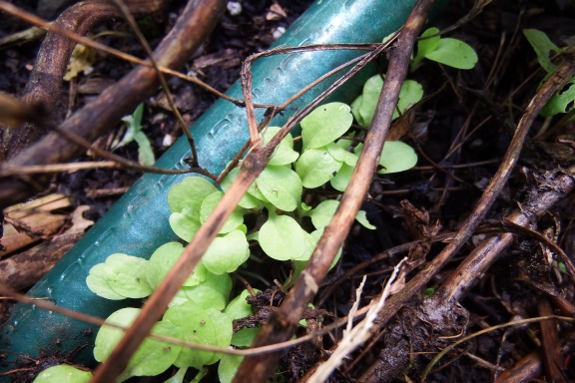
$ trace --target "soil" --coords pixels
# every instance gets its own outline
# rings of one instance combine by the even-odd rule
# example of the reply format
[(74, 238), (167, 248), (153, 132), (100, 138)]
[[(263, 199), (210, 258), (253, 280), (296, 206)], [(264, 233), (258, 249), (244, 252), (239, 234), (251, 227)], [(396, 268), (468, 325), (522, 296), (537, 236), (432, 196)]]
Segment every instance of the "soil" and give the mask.
[[(351, 230), (340, 261), (320, 287), (315, 309), (306, 312), (309, 332), (347, 315), (355, 298), (355, 290), (364, 274), (368, 275), (360, 308), (381, 292), (381, 287), (404, 254), (383, 252), (418, 239), (421, 246), (410, 249), (411, 272), (403, 277), (408, 280), (428, 265), (446, 244), (432, 241), (437, 234), (457, 231), (473, 209), (500, 165), (516, 126), (545, 75), (521, 30), (528, 28), (543, 30), (560, 48), (575, 44), (575, 3), (561, 0), (528, 0), (513, 2), (497, 0), (487, 4), (481, 13), (448, 35), (473, 45), (480, 59), (473, 71), (457, 70), (428, 61), (408, 77), (421, 83), (427, 96), (446, 86), (405, 116), (405, 124), (395, 123), (394, 132), (419, 151), (418, 167), (404, 173), (375, 177), (368, 198), (362, 207), (377, 230), (369, 230), (356, 223)], [(552, 252), (529, 233), (522, 233), (460, 300), (441, 306), (431, 297), (487, 234), (476, 234), (447, 266), (437, 273), (381, 331), (357, 351), (350, 355), (328, 381), (335, 382), (420, 381), (422, 370), (435, 354), (459, 338), (508, 321), (543, 315), (549, 301), (551, 312), (573, 317), (575, 289), (567, 272), (561, 271), (557, 262), (550, 262)], [(573, 363), (574, 329), (571, 323), (557, 321), (550, 331), (536, 323), (524, 327), (514, 326), (488, 332), (456, 347), (435, 365), (426, 382), (494, 382), (532, 352), (539, 352), (551, 360), (530, 377), (533, 381), (575, 381), (575, 367)], [(224, 91), (239, 78), (240, 64), (248, 55), (265, 50), (274, 42), (274, 32), (291, 24), (313, 1), (260, 1), (242, 1), (242, 13), (233, 17), (227, 11), (208, 40), (185, 65), (217, 90)], [(559, 122), (560, 117), (535, 119), (517, 167), (485, 219), (483, 228), (502, 231), (500, 221), (536, 194), (573, 165), (575, 124), (568, 122), (545, 140), (535, 138), (538, 132)], [(75, 196), (75, 205), (90, 205), (84, 217), (96, 222), (141, 174), (137, 171), (100, 169), (60, 173), (53, 177), (48, 191)], [(58, 121), (92, 100), (102, 87), (123, 77), (132, 66), (113, 57), (98, 56), (89, 75), (83, 74), (65, 86), (52, 116)], [(272, 382), (298, 382), (326, 358), (343, 334), (337, 329), (321, 339), (292, 348), (283, 355)], [(40, 43), (36, 41), (0, 50), (0, 90), (18, 96), (25, 86)], [(145, 103), (144, 129), (157, 159), (181, 133), (161, 91)], [(575, 212), (571, 196), (566, 195), (530, 228), (548, 237), (571, 256), (574, 249), (572, 222)], [(182, 80), (170, 79), (168, 85), (185, 120), (192, 124), (216, 100), (216, 96)], [(257, 314), (245, 320), (252, 326), (265, 322), (284, 296), (280, 289), (271, 287), (245, 274), (246, 281), (265, 292), (251, 303)], [(152, 47), (159, 43), (185, 4), (175, 0), (168, 8), (139, 22)], [(140, 57), (146, 56), (126, 24), (110, 20), (92, 33), (119, 32), (101, 39), (107, 44)], [(473, 1), (452, 1), (432, 23), (442, 30), (456, 23), (470, 11)], [(289, 279), (291, 265), (266, 262), (254, 266), (254, 272), (263, 271), (267, 281)], [(26, 24), (0, 14), (0, 38), (26, 28)], [(120, 123), (113, 132), (97, 140), (97, 145), (109, 151), (124, 134), (124, 129)], [(114, 150), (116, 154), (138, 161), (137, 145), (132, 143)], [(34, 371), (12, 376), (13, 381), (26, 382), (53, 356), (47, 355)], [(35, 2), (13, 0), (14, 5), (35, 12)], [(176, 370), (142, 381), (165, 381)], [(343, 274), (364, 262), (364, 266), (350, 277)], [(217, 381), (216, 369), (211, 369), (206, 379)], [(272, 6), (284, 11), (286, 15), (269, 13)], [(6, 319), (10, 305), (1, 305)], [(77, 161), (93, 160), (85, 155)]]

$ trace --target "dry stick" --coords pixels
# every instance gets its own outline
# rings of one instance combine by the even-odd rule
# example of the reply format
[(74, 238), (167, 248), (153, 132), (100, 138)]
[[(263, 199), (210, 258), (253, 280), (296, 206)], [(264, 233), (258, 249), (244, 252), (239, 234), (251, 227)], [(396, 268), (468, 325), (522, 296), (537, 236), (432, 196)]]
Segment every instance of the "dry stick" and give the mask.
[(199, 163), (195, 146), (194, 139), (189, 130), (179, 110), (175, 104), (174, 100), (164, 76), (160, 70), (157, 62), (154, 57), (152, 50), (137, 24), (135, 19), (126, 5), (123, 0), (111, 0), (120, 11), (128, 22), (138, 38), (156, 72), (168, 101), (169, 105), (176, 116), (188, 140), (188, 141), (192, 155), (192, 167), (199, 167)]
[[(61, 125), (60, 129), (81, 135), (86, 139), (91, 140), (107, 131), (124, 115), (130, 112), (150, 94), (157, 89), (158, 82), (155, 70), (147, 65), (137, 67), (118, 82), (104, 91), (98, 98), (75, 113)], [(225, 0), (198, 0), (189, 2), (173, 29), (154, 51), (160, 65), (180, 67), (216, 24), (225, 7)], [(9, 165), (21, 166), (58, 163), (66, 160), (82, 152), (82, 148), (77, 145), (72, 145), (55, 133), (49, 133), (40, 141), (20, 153), (9, 161)], [(0, 209), (13, 204), (33, 194), (36, 190), (29, 183), (15, 178), (0, 179)], [(87, 123), (91, 124), (89, 130), (85, 129)], [(46, 176), (38, 181), (46, 182)], [(5, 6), (0, 1), (0, 8)]]
[[(389, 299), (386, 309), (380, 316), (380, 322), (374, 332), (379, 331), (399, 309), (402, 305), (424, 286), (453, 256), (469, 238), (485, 216), (504, 186), (518, 160), (524, 140), (531, 125), (542, 107), (553, 94), (557, 90), (575, 73), (575, 64), (573, 54), (560, 67), (543, 85), (531, 101), (525, 113), (520, 120), (509, 147), (498, 170), (483, 194), (474, 212), (466, 221), (453, 240), (426, 267), (407, 283), (404, 289)], [(378, 368), (378, 361), (363, 375), (367, 376)]]
[[(484, 274), (506, 248), (513, 243), (518, 234), (506, 233), (496, 236), (490, 237), (481, 242), (450, 275), (430, 299), (438, 299), (438, 304), (453, 299), (460, 300), (464, 295)], [(563, 174), (550, 181), (537, 180), (542, 190), (529, 191), (525, 200), (520, 204), (521, 208), (516, 210), (505, 218), (507, 222), (527, 228), (532, 221), (546, 212), (575, 188), (575, 181), (572, 176)], [(549, 246), (548, 239), (539, 235), (538, 240), (548, 240), (544, 243)], [(564, 254), (562, 250), (555, 248), (556, 252)], [(503, 227), (511, 226), (504, 223)]]
[(243, 162), (238, 175), (222, 199), (194, 237), (162, 282), (145, 303), (140, 314), (104, 364), (100, 365), (96, 370), (92, 382), (108, 382), (113, 380), (124, 370), (130, 358), (148, 334), (155, 323), (160, 319), (170, 302), (199, 261), (227, 219), (231, 214), (252, 183), (266, 166), (276, 146), (287, 133), (308, 113), (350, 78), (386, 49), (389, 44), (383, 44), (369, 54), (345, 75), (336, 81), (309, 104), (293, 116), (265, 147), (256, 152), (252, 152)]
[[(81, 44), (98, 50), (132, 63), (146, 66), (153, 67), (152, 63), (129, 54), (107, 46), (91, 39), (59, 27), (35, 15), (22, 10), (3, 0), (0, 0), (0, 10), (16, 17), (28, 23), (45, 29), (49, 31), (63, 36), (71, 40)], [(194, 83), (200, 86), (219, 97), (231, 102), (240, 107), (246, 105), (241, 101), (230, 97), (212, 87), (194, 76), (189, 76), (173, 70), (158, 64), (158, 69), (163, 73), (169, 75)], [(271, 107), (268, 105), (255, 104), (259, 108), (266, 108)]]
[(110, 168), (117, 168), (119, 167), (116, 161), (85, 161), (87, 162), (59, 164), (30, 166), (0, 166), (0, 177), (5, 177), (14, 175), (48, 173), (54, 173), (70, 171), (75, 171), (87, 169)]
[[(365, 144), (345, 193), (334, 216), (324, 232), (310, 260), (281, 306), (273, 314), (257, 336), (252, 346), (257, 347), (275, 343), (289, 339), (293, 334), (301, 317), (303, 310), (317, 292), (319, 285), (327, 273), (334, 257), (340, 248), (363, 201), (375, 172), (384, 141), (389, 129), (401, 86), (406, 75), (413, 44), (431, 6), (434, 0), (422, 0), (416, 4), (400, 34), (394, 50), (375, 114), (366, 139)], [(264, 382), (271, 373), (280, 357), (279, 352), (258, 357), (246, 357), (232, 382)]]

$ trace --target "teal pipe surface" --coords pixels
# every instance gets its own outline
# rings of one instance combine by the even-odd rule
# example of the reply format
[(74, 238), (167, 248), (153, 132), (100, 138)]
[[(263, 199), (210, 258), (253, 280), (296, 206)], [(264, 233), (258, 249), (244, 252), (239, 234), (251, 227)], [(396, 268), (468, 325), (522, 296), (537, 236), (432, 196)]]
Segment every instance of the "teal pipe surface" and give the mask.
[[(141, 301), (132, 300), (112, 301), (98, 297), (88, 289), (85, 280), (92, 266), (105, 261), (108, 255), (118, 252), (149, 258), (155, 249), (164, 243), (176, 239), (168, 223), (170, 213), (166, 198), (169, 188), (186, 176), (145, 174), (133, 186), (51, 271), (28, 292), (31, 297), (50, 297), (57, 305), (83, 313), (105, 318), (121, 307), (141, 305)], [(288, 30), (273, 46), (295, 46), (323, 43), (357, 43), (378, 42), (402, 26), (416, 0), (320, 0), (315, 2)], [(42, 350), (64, 355), (74, 351), (74, 363), (93, 365), (92, 348), (97, 329), (90, 325), (59, 314), (18, 303), (14, 308), (8, 322), (2, 327), (0, 353), (7, 355), (3, 369), (14, 367), (13, 361), (20, 355), (38, 356)], [(253, 66), (254, 79), (252, 92), (255, 103), (279, 105), (302, 88), (328, 71), (360, 55), (361, 51), (323, 51), (273, 56), (258, 60)], [(246, 110), (220, 98), (194, 125), (192, 130), (196, 143), (200, 165), (215, 174), (220, 173), (248, 139)], [(183, 136), (155, 164), (162, 168), (186, 168), (184, 160), (190, 153), (187, 141)], [(335, 76), (313, 89), (290, 106), (288, 110), (274, 119), (273, 125), (282, 125), (293, 112), (313, 99), (339, 76)], [(365, 72), (332, 98), (349, 102), (356, 96), (369, 73)], [(232, 97), (243, 100), (241, 85), (237, 81), (226, 93)], [(448, 2), (444, 0), (435, 6), (435, 12)], [(263, 117), (262, 109), (255, 111), (259, 120)]]

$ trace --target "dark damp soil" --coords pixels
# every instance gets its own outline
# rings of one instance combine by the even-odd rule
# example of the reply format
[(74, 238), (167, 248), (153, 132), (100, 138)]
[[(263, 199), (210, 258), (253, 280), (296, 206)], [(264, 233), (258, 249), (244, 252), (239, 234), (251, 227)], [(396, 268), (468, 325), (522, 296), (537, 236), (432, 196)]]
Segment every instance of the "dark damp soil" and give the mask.
[[(545, 75), (522, 31), (527, 28), (543, 30), (558, 47), (575, 46), (575, 3), (562, 0), (537, 0), (511, 1), (496, 0), (487, 5), (481, 13), (448, 35), (471, 44), (480, 59), (474, 70), (462, 71), (428, 62), (407, 76), (420, 83), (429, 99), (406, 116), (405, 123), (393, 126), (402, 140), (418, 148), (419, 160), (417, 167), (404, 173), (376, 177), (363, 207), (375, 231), (355, 224), (346, 242), (341, 260), (321, 285), (315, 308), (307, 314), (308, 329), (300, 328), (299, 335), (326, 325), (348, 314), (363, 274), (369, 275), (360, 307), (375, 297), (404, 253), (383, 257), (342, 280), (345, 272), (389, 249), (422, 238), (422, 232), (439, 222), (443, 233), (457, 230), (470, 214), (501, 162), (517, 124)], [(483, 238), (476, 235), (398, 314), (378, 335), (348, 357), (329, 382), (383, 381), (419, 382), (422, 370), (434, 355), (453, 341), (486, 328), (514, 320), (542, 315), (542, 301), (551, 302), (551, 312), (572, 316), (575, 290), (567, 274), (548, 262), (551, 253), (530, 236), (519, 237), (461, 300), (441, 309), (425, 302)], [(574, 327), (566, 322), (556, 322), (555, 338), (545, 335), (538, 323), (523, 327), (509, 327), (481, 335), (455, 348), (436, 364), (427, 382), (491, 382), (531, 353), (551, 349), (554, 368), (544, 367), (530, 378), (534, 381), (574, 381), (575, 373), (573, 361)], [(240, 1), (243, 11), (234, 17), (227, 11), (208, 40), (187, 63), (185, 67), (213, 87), (223, 92), (238, 79), (241, 62), (249, 55), (271, 46), (278, 28), (287, 28), (313, 1)], [(545, 126), (555, 126), (560, 117), (535, 119), (518, 165), (484, 221), (487, 226), (498, 222), (521, 204), (528, 192), (539, 185), (532, 173), (566, 169), (574, 163), (575, 124), (567, 122), (542, 143), (532, 139)], [(74, 195), (76, 205), (90, 205), (84, 217), (97, 221), (140, 175), (137, 171), (100, 169), (57, 174), (51, 181), (50, 191)], [(130, 65), (113, 58), (98, 58), (90, 75), (81, 74), (72, 85), (66, 83), (53, 117), (61, 122), (68, 114), (92, 100), (105, 85), (118, 80), (130, 70)], [(271, 382), (297, 382), (328, 356), (342, 334), (339, 329), (321, 338), (285, 352)], [(161, 91), (146, 101), (143, 127), (157, 159), (181, 133)], [(0, 50), (0, 90), (18, 96), (24, 89), (40, 43), (35, 41)], [(575, 211), (569, 195), (546, 214), (533, 229), (549, 237), (571, 256), (575, 251), (572, 223)], [(185, 120), (191, 124), (217, 99), (212, 93), (173, 78), (168, 83)], [(164, 36), (185, 4), (176, 0), (164, 11), (139, 21), (152, 47)], [(247, 275), (248, 282), (265, 292), (251, 303), (259, 313), (249, 320), (251, 324), (262, 324), (283, 298), (283, 292)], [(110, 31), (129, 33), (108, 36), (104, 42), (140, 57), (145, 55), (127, 25), (114, 20), (99, 27), (94, 34)], [(431, 24), (442, 30), (456, 23), (470, 11), (474, 1), (452, 1)], [(13, 381), (28, 382), (42, 369), (69, 356), (45, 355), (22, 366), (23, 372), (12, 375)], [(269, 281), (288, 279), (290, 266), (266, 263), (253, 266)], [(440, 252), (445, 243), (433, 243), (420, 255), (419, 264), (406, 278), (411, 278)], [(0, 39), (25, 28), (26, 24), (0, 14)], [(124, 135), (120, 124), (113, 132), (98, 140), (97, 145), (107, 150)], [(134, 142), (114, 152), (137, 162), (137, 146)], [(35, 12), (36, 2), (13, 0), (14, 5)], [(163, 382), (171, 376), (175, 369), (154, 378), (141, 378), (147, 382)], [(211, 367), (205, 381), (217, 381), (217, 370)], [(10, 305), (0, 300), (3, 319), (7, 317)], [(337, 289), (327, 289), (336, 282)], [(371, 378), (364, 373), (371, 368)]]

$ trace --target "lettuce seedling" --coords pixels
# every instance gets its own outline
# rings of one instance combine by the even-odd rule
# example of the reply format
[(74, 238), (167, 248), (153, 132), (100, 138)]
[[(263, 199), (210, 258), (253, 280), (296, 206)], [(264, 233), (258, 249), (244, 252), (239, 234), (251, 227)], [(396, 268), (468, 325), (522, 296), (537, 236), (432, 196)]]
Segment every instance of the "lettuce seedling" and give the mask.
[(149, 140), (143, 131), (141, 123), (143, 115), (143, 109), (144, 105), (142, 102), (136, 109), (132, 115), (125, 116), (121, 119), (127, 124), (127, 129), (125, 134), (121, 141), (114, 147), (114, 150), (135, 141), (138, 145), (139, 161), (147, 166), (152, 166), (155, 162), (155, 157)]
[(53, 366), (44, 370), (34, 379), (33, 383), (55, 383), (53, 382), (62, 383), (88, 383), (92, 377), (92, 373), (88, 371), (83, 371), (76, 368), (72, 366), (66, 365), (56, 365), (58, 366)]
[[(420, 40), (417, 45), (417, 53), (412, 62), (412, 70), (417, 69), (424, 58), (458, 69), (472, 69), (478, 61), (477, 55), (471, 46), (460, 40), (451, 38), (443, 38), (439, 35)], [(428, 29), (422, 33), (421, 37), (425, 37), (435, 35), (439, 33), (439, 29), (434, 27)]]

